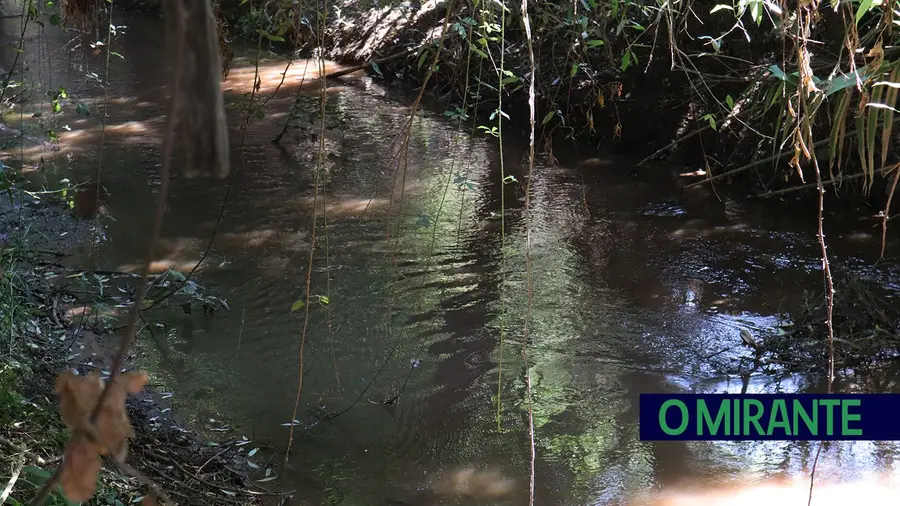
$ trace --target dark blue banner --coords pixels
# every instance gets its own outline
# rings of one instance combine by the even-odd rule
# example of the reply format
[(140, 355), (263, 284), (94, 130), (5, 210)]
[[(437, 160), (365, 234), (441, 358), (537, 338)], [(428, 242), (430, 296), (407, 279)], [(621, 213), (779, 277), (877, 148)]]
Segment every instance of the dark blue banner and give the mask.
[(640, 394), (640, 440), (900, 440), (900, 395), (891, 394)]

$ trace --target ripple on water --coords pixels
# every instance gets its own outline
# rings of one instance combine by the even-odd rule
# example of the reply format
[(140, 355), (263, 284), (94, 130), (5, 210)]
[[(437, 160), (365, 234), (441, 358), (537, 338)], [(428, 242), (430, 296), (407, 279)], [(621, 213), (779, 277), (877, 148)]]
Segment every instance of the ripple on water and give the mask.
[[(329, 152), (318, 183), (328, 197), (316, 196), (315, 143), (308, 132), (291, 131), (281, 150), (271, 142), (283, 116), (254, 124), (242, 150), (232, 146), (239, 171), (211, 257), (222, 267), (201, 269), (197, 282), (227, 299), (233, 311), (217, 315), (207, 331), (178, 338), (190, 360), (169, 363), (177, 387), (187, 392), (212, 383), (218, 387), (216, 405), (228, 407), (259, 443), (283, 448), (299, 380), (299, 347), (305, 321), (303, 393), (297, 418), (312, 429), (297, 431), (295, 465), (324, 485), (345, 488), (346, 504), (375, 504), (386, 482), (406, 490), (422, 486), (431, 474), (462, 465), (494, 464), (527, 481), (527, 449), (521, 356), (528, 291), (525, 269), (525, 223), (521, 186), (500, 183), (499, 157), (487, 139), (453, 140), (454, 127), (436, 111), (424, 111), (414, 124), (403, 205), (388, 205), (399, 180), (393, 139), (407, 121), (391, 90), (363, 80), (371, 94), (350, 87), (329, 95), (325, 141)], [(655, 444), (637, 439), (636, 402), (641, 391), (733, 391), (741, 385), (720, 375), (709, 355), (727, 348), (720, 360), (740, 359), (739, 326), (761, 331), (806, 288), (821, 289), (817, 240), (805, 222), (795, 230), (751, 204), (666, 201), (673, 189), (651, 178), (623, 180), (612, 175), (617, 163), (593, 163), (594, 173), (537, 164), (532, 187), (530, 240), (533, 275), (528, 350), (533, 377), (540, 504), (609, 504), (633, 491), (695, 477), (710, 483), (745, 469), (762, 474), (782, 469), (800, 473), (812, 447), (798, 444)], [(123, 265), (139, 263), (141, 251), (130, 249), (144, 229), (158, 176), (158, 152), (110, 141), (105, 149), (119, 169), (103, 175), (116, 221), (101, 256)], [(214, 228), (228, 180), (212, 184), (175, 179), (165, 233), (170, 260), (179, 262), (199, 259)], [(135, 91), (154, 78), (141, 62), (160, 61), (162, 48), (123, 36), (128, 60), (115, 59), (110, 93), (139, 97), (150, 105), (121, 108), (147, 128), (150, 140), (166, 107)], [(834, 444), (827, 453), (831, 469), (859, 473), (888, 461), (890, 448), (862, 444), (849, 448)], [(319, 220), (310, 294), (328, 297), (292, 313), (291, 306), (305, 297), (314, 209)], [(850, 262), (850, 268), (898, 292), (896, 263), (867, 272), (864, 262)], [(525, 182), (524, 168), (510, 162), (528, 151), (510, 136), (504, 170)], [(506, 187), (505, 249), (501, 249), (499, 196)], [(277, 115), (290, 109), (293, 91), (269, 103)], [(71, 76), (66, 58), (55, 55), (53, 76)], [(82, 82), (69, 90), (97, 100), (103, 94)], [(499, 383), (500, 315), (504, 316), (503, 381)], [(353, 407), (333, 420), (318, 422), (311, 409), (334, 413)], [(136, 17), (135, 27), (155, 34), (159, 25)], [(304, 110), (317, 111), (316, 96), (303, 96)], [(772, 386), (752, 377), (749, 389), (763, 390)], [(275, 62), (265, 75), (277, 75), (283, 62)], [(503, 431), (496, 429), (498, 394)], [(86, 163), (79, 169), (88, 176), (96, 165)], [(458, 174), (466, 180), (443, 191)], [(164, 317), (181, 324), (178, 313)]]

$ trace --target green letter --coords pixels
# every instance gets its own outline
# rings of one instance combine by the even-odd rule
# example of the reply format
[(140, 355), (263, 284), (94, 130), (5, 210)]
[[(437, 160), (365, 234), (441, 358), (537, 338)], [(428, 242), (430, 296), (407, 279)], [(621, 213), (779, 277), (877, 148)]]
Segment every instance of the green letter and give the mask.
[[(682, 401), (675, 399), (670, 399), (663, 403), (660, 409), (659, 416), (659, 422), (660, 426), (665, 433), (669, 435), (679, 435), (685, 430), (689, 422), (689, 416), (687, 407)], [(682, 421), (678, 428), (674, 430), (667, 425), (666, 420), (666, 410), (673, 405), (678, 407), (681, 411), (682, 417)]]
[(801, 401), (796, 398), (793, 402), (793, 418), (794, 434), (799, 435), (799, 418), (803, 418), (806, 425), (812, 436), (818, 435), (818, 416), (817, 401), (813, 401), (813, 415), (811, 420)]
[[(778, 399), (773, 402), (773, 410), (770, 416), (767, 432), (767, 435), (772, 435), (773, 431), (776, 427), (783, 429), (786, 436), (791, 436), (791, 428), (788, 419), (785, 402), (784, 400)], [(775, 420), (777, 416), (780, 420)]]
[(827, 407), (826, 418), (826, 435), (833, 435), (834, 415), (834, 408), (842, 401), (835, 399), (826, 399), (822, 400), (818, 400), (819, 404)]
[(844, 400), (841, 402), (842, 410), (842, 436), (861, 436), (864, 432), (860, 429), (850, 429), (848, 425), (849, 421), (861, 421), (861, 415), (857, 414), (851, 415), (849, 412), (849, 406), (860, 406), (862, 402), (858, 399), (853, 400)]
[[(744, 422), (743, 427), (744, 435), (750, 435), (750, 424), (753, 424), (756, 428), (757, 434), (763, 434), (764, 432), (758, 420), (763, 416), (763, 406), (760, 401), (753, 399), (744, 399), (743, 407), (744, 409)], [(749, 414), (749, 407), (752, 405), (757, 408), (757, 412), (754, 414)]]
[(698, 411), (697, 436), (703, 435), (704, 422), (709, 429), (709, 435), (717, 435), (720, 426), (724, 418), (725, 430), (725, 435), (730, 435), (730, 404), (727, 399), (721, 403), (714, 422), (712, 421), (710, 413), (704, 400), (698, 400)]

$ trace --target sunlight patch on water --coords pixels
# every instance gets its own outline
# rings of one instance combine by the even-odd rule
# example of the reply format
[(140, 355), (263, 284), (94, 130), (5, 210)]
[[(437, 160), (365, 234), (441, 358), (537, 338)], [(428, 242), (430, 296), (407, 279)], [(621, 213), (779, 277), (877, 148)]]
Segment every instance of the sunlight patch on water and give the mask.
[[(799, 476), (792, 479), (735, 485), (722, 485), (711, 488), (687, 488), (680, 490), (673, 488), (654, 496), (636, 499), (628, 506), (798, 506), (807, 504), (810, 494), (810, 484), (808, 476)], [(846, 506), (850, 504), (879, 505), (897, 504), (900, 488), (895, 477), (887, 476), (873, 476), (866, 478), (844, 482), (831, 482), (817, 478), (812, 495), (812, 506)]]

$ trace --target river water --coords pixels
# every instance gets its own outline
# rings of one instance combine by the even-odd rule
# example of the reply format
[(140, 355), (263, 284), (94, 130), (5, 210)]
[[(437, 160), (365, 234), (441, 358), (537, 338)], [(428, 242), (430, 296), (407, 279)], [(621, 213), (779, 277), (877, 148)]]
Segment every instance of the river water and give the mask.
[[(289, 471), (266, 485), (298, 491), (292, 504), (496, 504), (491, 497), (462, 498), (433, 491), (442, 478), (464, 468), (490, 469), (513, 482), (513, 494), (502, 504), (526, 504), (530, 458), (522, 349), (527, 302), (524, 185), (528, 175), (527, 142), (510, 134), (503, 139), (503, 161), (495, 138), (474, 134), (428, 103), (412, 123), (405, 176), (398, 172), (396, 156), (415, 91), (388, 87), (359, 74), (328, 86), (324, 168), (318, 178), (325, 192), (315, 196), (319, 120), (315, 62), (294, 61), (279, 92), (243, 138), (239, 127), (255, 73), (253, 48), (240, 53), (225, 84), (231, 130), (233, 177), (219, 182), (173, 179), (157, 266), (187, 272), (204, 257), (194, 277), (201, 293), (226, 299), (229, 308), (209, 316), (166, 303), (151, 311), (137, 347), (157, 389), (170, 395), (175, 409), (212, 440), (247, 437), (260, 454), (279, 464), (295, 418)], [(643, 494), (694, 486), (706, 491), (781, 476), (808, 477), (816, 443), (658, 443), (638, 439), (637, 396), (644, 392), (790, 391), (822, 388), (801, 377), (781, 381), (727, 376), (725, 367), (751, 355), (739, 343), (742, 326), (759, 335), (804, 310), (804, 294), (822, 289), (814, 201), (750, 202), (701, 189), (682, 193), (668, 171), (631, 169), (636, 162), (557, 142), (553, 159), (540, 155), (532, 179), (533, 303), (528, 345), (535, 431), (536, 505), (630, 504)], [(159, 145), (166, 112), (160, 21), (131, 13), (120, 15), (106, 91), (97, 82), (105, 73), (105, 51), (70, 49), (69, 36), (52, 27), (30, 30), (25, 55), (35, 85), (45, 92), (64, 86), (70, 97), (59, 116), (57, 144), (23, 148), (20, 154), (46, 163), (30, 176), (52, 189), (63, 178), (83, 183), (102, 167), (104, 239), (93, 252), (98, 270), (135, 271), (142, 262), (159, 178)], [(892, 263), (869, 269), (879, 250), (880, 232), (870, 221), (828, 220), (834, 264), (865, 274), (894, 295), (898, 270)], [(897, 447), (888, 443), (829, 444), (820, 457), (818, 477), (856, 480), (896, 469)], [(285, 59), (263, 52), (259, 96), (267, 97), (281, 80)], [(302, 81), (300, 129), (292, 129), (279, 145), (273, 144)], [(307, 308), (290, 310), (304, 295), (308, 273), (312, 295), (302, 359), (302, 396), (293, 416), (300, 372), (300, 348)], [(310, 274), (312, 209), (320, 219)], [(18, 31), (19, 20), (2, 20), (7, 41)], [(4, 46), (0, 61), (8, 68), (16, 54)], [(228, 183), (234, 182), (220, 224), (219, 215)], [(85, 244), (75, 262), (85, 264), (91, 248)], [(109, 109), (105, 132), (100, 125), (104, 99)], [(78, 101), (90, 107), (90, 116), (76, 114)]]

